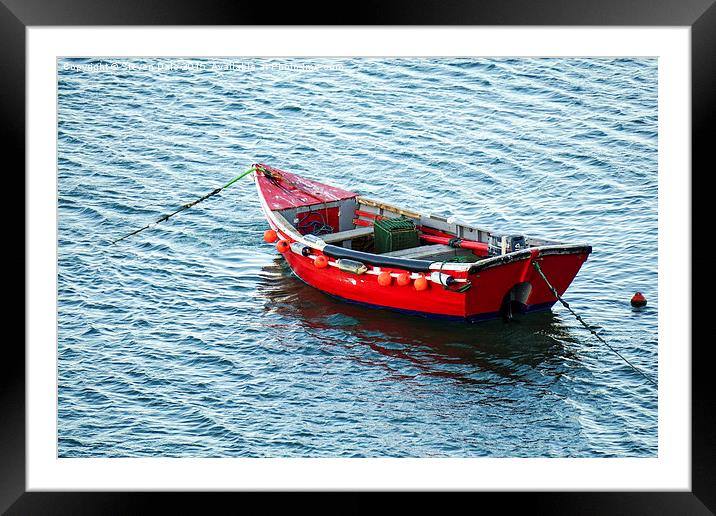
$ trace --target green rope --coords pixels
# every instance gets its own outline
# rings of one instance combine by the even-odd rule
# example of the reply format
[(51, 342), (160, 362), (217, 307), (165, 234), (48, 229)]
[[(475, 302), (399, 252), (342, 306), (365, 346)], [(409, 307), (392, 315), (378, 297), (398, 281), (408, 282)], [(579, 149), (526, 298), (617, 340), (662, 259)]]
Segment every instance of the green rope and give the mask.
[(257, 169), (255, 167), (251, 167), (251, 168), (241, 174), (233, 179), (224, 186), (221, 188), (223, 189), (227, 188), (240, 179), (244, 177), (252, 172), (253, 172)]
[(114, 244), (138, 233), (144, 230), (152, 227), (187, 209), (219, 193), (230, 186), (238, 180), (255, 171), (255, 167), (252, 167), (230, 181), (222, 187), (218, 188), (198, 199), (192, 202), (183, 205), (175, 211), (169, 214), (163, 216), (156, 221), (117, 239), (114, 240), (110, 243)]

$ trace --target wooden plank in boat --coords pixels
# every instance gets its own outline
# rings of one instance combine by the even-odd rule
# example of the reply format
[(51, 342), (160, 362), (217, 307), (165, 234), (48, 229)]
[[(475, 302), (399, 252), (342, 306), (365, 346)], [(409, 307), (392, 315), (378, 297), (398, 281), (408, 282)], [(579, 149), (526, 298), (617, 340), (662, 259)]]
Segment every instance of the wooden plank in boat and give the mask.
[(318, 236), (327, 244), (346, 241), (374, 234), (372, 225), (367, 227), (359, 227), (354, 229), (341, 232), (323, 235)]
[(407, 210), (385, 203), (373, 200), (360, 196), (357, 199), (359, 203), (381, 209), (400, 214), (411, 218), (420, 219), (421, 215), (418, 213), (413, 211)]
[(429, 256), (447, 252), (453, 252), (456, 250), (448, 245), (440, 244), (434, 244), (432, 245), (426, 245), (408, 249), (404, 249), (385, 253), (382, 253), (381, 256), (388, 256), (405, 258), (416, 259), (420, 259)]

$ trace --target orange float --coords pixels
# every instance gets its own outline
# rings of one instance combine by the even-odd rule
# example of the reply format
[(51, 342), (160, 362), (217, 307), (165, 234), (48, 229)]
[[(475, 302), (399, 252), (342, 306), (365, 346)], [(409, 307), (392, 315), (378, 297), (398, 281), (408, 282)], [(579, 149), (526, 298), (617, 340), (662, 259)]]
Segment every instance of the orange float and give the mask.
[(396, 281), (397, 285), (402, 286), (406, 286), (410, 284), (410, 274), (404, 272), (404, 273), (399, 274)]
[(631, 301), (631, 305), (635, 307), (641, 307), (646, 306), (647, 302), (647, 301), (644, 295), (640, 292), (636, 292), (632, 298)]
[(318, 268), (324, 268), (328, 266), (328, 260), (325, 255), (320, 255), (316, 257), (314, 261), (314, 265)]
[(390, 273), (388, 272), (383, 272), (379, 273), (377, 281), (380, 286), (388, 286), (390, 285), (392, 281), (392, 277)]
[(265, 242), (270, 243), (271, 243), (275, 242), (278, 238), (276, 231), (275, 231), (271, 229), (265, 231), (263, 237)]
[(414, 281), (414, 288), (418, 291), (422, 291), (427, 289), (428, 287), (428, 282), (426, 278), (422, 276), (421, 276)]
[(289, 242), (286, 240), (281, 240), (277, 242), (276, 246), (277, 250), (281, 253), (284, 253), (288, 251), (290, 247)]

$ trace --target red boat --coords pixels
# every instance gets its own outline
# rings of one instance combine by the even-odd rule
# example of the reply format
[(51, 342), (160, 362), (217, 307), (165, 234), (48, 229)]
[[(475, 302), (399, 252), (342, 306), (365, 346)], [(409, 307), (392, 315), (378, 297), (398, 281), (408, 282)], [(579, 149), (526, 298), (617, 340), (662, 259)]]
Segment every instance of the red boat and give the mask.
[(265, 241), (275, 244), (296, 276), (308, 284), (332, 296), (348, 301), (425, 316), (473, 321), (549, 309), (557, 300), (540, 271), (560, 296), (567, 289), (593, 249), (588, 245), (562, 243), (518, 235), (503, 235), (444, 217), (423, 214), (397, 207), (265, 165), (256, 163), (254, 177), (261, 205), (271, 229), (264, 234)]

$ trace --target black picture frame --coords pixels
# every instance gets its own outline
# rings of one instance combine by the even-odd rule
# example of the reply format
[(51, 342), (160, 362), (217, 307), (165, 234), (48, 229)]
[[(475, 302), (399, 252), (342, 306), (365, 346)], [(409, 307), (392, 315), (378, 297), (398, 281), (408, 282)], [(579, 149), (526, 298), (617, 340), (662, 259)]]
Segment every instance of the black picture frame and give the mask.
[[(25, 167), (25, 88), (26, 28), (35, 26), (94, 25), (281, 25), (285, 24), (332, 25), (452, 25), (687, 26), (691, 28), (692, 130), (692, 193), (695, 168), (707, 166), (708, 146), (713, 145), (716, 81), (716, 7), (713, 0), (572, 0), (462, 1), (362, 2), (351, 7), (300, 3), (278, 4), (214, 0), (197, 3), (179, 0), (0, 0), (0, 71), (1, 140), (6, 148), (6, 182), (13, 176), (18, 188), (6, 188), (17, 199), (27, 195), (23, 176), (15, 171)], [(336, 500), (296, 494), (286, 496), (233, 493), (130, 493), (26, 492), (25, 381), (25, 340), (9, 339), (4, 347), (0, 367), (0, 510), (9, 514), (121, 514), (152, 512), (149, 505), (182, 513), (197, 512), (219, 512), (208, 507), (233, 507), (225, 512), (240, 512), (254, 500), (273, 512), (280, 507), (294, 511), (301, 508), (343, 513), (363, 513), (383, 506), (383, 497), (375, 493), (349, 493)], [(712, 514), (716, 511), (715, 440), (712, 387), (707, 383), (711, 366), (709, 358), (710, 340), (676, 343), (692, 349), (692, 490), (688, 492), (581, 492), (475, 493), (461, 494), (450, 503), (468, 503), (473, 509), (495, 501), (504, 511), (551, 514)], [(12, 270), (22, 268), (26, 279), (25, 228), (14, 220), (6, 225), (5, 239), (13, 243)], [(425, 493), (415, 493), (400, 502), (400, 512), (426, 507)], [(700, 267), (707, 257), (692, 257), (692, 271)], [(9, 156), (18, 159), (12, 173), (7, 165)], [(241, 506), (227, 500), (241, 495)], [(684, 180), (689, 180), (689, 171), (684, 171)], [(8, 292), (25, 292), (24, 287)], [(693, 236), (701, 234), (692, 227)], [(692, 299), (692, 308), (700, 306)]]

